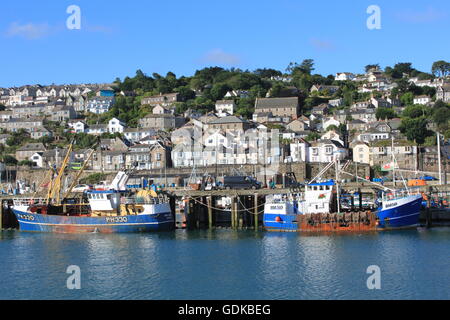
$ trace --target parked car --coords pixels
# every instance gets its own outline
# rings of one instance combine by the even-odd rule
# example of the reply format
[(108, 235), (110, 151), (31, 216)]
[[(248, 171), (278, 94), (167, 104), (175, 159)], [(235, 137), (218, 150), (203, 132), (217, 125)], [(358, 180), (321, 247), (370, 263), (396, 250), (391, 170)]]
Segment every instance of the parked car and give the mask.
[(226, 176), (228, 177), (224, 177), (224, 182), (222, 188), (225, 189), (252, 189), (256, 190), (261, 188), (261, 183), (254, 179), (254, 178), (247, 176)]
[(84, 192), (92, 189), (91, 186), (85, 184), (81, 184), (76, 186), (72, 189), (72, 192), (77, 193), (82, 193)]

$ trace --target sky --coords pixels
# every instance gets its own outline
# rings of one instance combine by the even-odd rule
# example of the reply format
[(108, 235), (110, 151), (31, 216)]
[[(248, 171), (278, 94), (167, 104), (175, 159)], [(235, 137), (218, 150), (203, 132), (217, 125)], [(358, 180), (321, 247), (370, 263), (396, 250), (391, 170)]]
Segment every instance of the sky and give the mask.
[[(315, 60), (316, 73), (326, 75), (341, 72), (362, 73), (365, 65), (377, 63), (384, 67), (400, 62), (412, 62), (414, 67), (430, 73), (432, 62), (439, 60), (450, 60), (450, 0), (389, 0), (324, 0), (320, 1), (292, 0), (131, 0), (125, 1), (109, 0), (4, 0), (0, 12), (0, 88), (30, 84), (53, 84), (105, 83), (114, 81), (118, 77), (133, 76), (138, 69), (149, 75), (155, 72), (164, 75), (170, 71), (178, 75), (192, 76), (198, 69), (210, 66), (233, 67), (242, 69), (273, 68), (284, 72), (289, 63), (311, 58)], [(80, 30), (69, 30), (66, 23), (71, 15), (66, 10), (71, 5), (79, 6), (81, 13)], [(380, 8), (381, 29), (370, 30), (366, 22), (373, 14), (366, 11), (371, 4)]]

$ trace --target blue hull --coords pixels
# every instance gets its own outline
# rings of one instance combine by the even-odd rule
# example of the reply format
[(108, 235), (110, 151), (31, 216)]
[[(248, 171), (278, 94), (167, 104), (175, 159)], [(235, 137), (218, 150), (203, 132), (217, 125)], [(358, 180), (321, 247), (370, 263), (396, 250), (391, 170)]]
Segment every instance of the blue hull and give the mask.
[[(418, 226), (422, 204), (422, 199), (421, 197), (391, 209), (381, 210), (377, 210), (377, 217), (379, 222), (378, 226), (371, 229), (380, 231), (385, 230), (409, 228), (413, 228)], [(299, 215), (294, 214), (288, 215), (284, 215), (265, 213), (264, 216), (264, 226), (267, 231), (286, 232), (302, 232), (302, 229), (299, 227), (298, 220)]]
[(393, 229), (408, 228), (415, 227), (419, 225), (419, 221), (422, 205), (422, 197), (414, 201), (392, 209), (380, 210), (376, 213), (379, 219), (379, 228), (384, 229)]
[(139, 215), (111, 217), (74, 217), (36, 214), (32, 214), (12, 209), (19, 222), (21, 231), (36, 232), (67, 233), (132, 233), (162, 231), (174, 230), (174, 222), (173, 215), (169, 212), (156, 215)]
[[(264, 216), (264, 225), (265, 229), (269, 231), (284, 232), (295, 232), (299, 231), (297, 220), (298, 215), (283, 215), (281, 216), (277, 214), (265, 213)], [(276, 221), (277, 218), (281, 218), (281, 221)]]

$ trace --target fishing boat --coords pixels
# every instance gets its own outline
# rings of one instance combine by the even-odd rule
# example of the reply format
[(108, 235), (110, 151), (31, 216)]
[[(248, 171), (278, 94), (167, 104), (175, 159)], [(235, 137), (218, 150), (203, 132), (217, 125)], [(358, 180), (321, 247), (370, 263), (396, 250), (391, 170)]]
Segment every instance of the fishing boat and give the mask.
[(341, 201), (339, 185), (335, 181), (331, 180), (323, 182), (311, 183), (305, 186), (305, 193), (293, 193), (281, 196), (277, 196), (267, 199), (264, 210), (264, 226), (267, 231), (296, 232), (345, 232), (386, 230), (406, 228), (413, 228), (418, 226), (423, 197), (421, 193), (409, 189), (401, 190), (392, 190), (381, 186), (383, 190), (376, 210), (361, 210), (353, 212), (341, 212)]
[(132, 193), (126, 190), (126, 183), (130, 174), (124, 171), (120, 171), (109, 186), (100, 190), (88, 190), (82, 198), (72, 199), (68, 197), (90, 157), (86, 160), (85, 164), (78, 174), (72, 185), (62, 198), (60, 193), (61, 179), (69, 159), (70, 149), (56, 177), (52, 177), (47, 198), (14, 199), (12, 210), (18, 220), (21, 231), (64, 233), (122, 233), (172, 230), (176, 225), (169, 201), (166, 197), (159, 195), (153, 190), (141, 190), (136, 193)]
[(413, 228), (418, 226), (423, 196), (419, 193), (414, 194), (403, 191), (384, 193), (378, 207), (375, 211), (358, 211), (341, 213), (337, 211), (336, 185), (333, 181), (318, 183), (306, 185), (304, 194), (292, 194), (274, 197), (266, 202), (264, 210), (264, 228), (269, 231), (294, 232), (345, 232), (387, 230), (405, 228)]

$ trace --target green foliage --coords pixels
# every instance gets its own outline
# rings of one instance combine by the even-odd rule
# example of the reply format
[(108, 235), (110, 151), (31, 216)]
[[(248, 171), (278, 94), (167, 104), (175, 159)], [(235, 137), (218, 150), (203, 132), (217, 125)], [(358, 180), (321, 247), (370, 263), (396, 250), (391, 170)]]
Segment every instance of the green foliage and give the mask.
[(384, 108), (380, 107), (382, 108), (378, 108), (376, 112), (376, 116), (377, 120), (387, 120), (395, 118), (397, 116), (394, 110), (390, 108)]
[(40, 138), (39, 137), (38, 142), (44, 143), (43, 144), (45, 145), (52, 144), (50, 143), (54, 142), (54, 138), (51, 136), (44, 136)]
[(32, 140), (30, 137), (29, 133), (23, 129), (21, 129), (16, 132), (11, 133), (11, 137), (10, 137), (6, 140), (6, 144), (10, 147), (17, 148), (31, 141)]
[(273, 69), (268, 68), (270, 69), (263, 68), (265, 69), (256, 69), (254, 72), (255, 74), (261, 78), (270, 78), (276, 76), (282, 76), (282, 74), (280, 71)]
[(80, 184), (85, 184), (92, 185), (97, 184), (106, 179), (107, 175), (102, 173), (94, 173), (80, 180)]
[(6, 165), (16, 165), (18, 164), (18, 160), (14, 157), (10, 155), (3, 155), (2, 158), (2, 162)]
[(366, 65), (365, 68), (365, 72), (369, 72), (371, 70), (380, 70), (380, 65), (378, 64), (368, 64), (370, 65)]
[(423, 117), (431, 115), (432, 110), (429, 108), (423, 105), (411, 105), (407, 107), (406, 107), (404, 111), (403, 112), (403, 117), (411, 118), (415, 119), (416, 118)]
[(292, 62), (290, 63), (286, 69), (286, 71), (292, 74), (293, 75), (300, 73), (301, 74), (307, 74), (311, 75), (312, 71), (314, 71), (314, 60), (312, 59), (304, 59), (300, 65), (298, 63)]
[(321, 137), (319, 133), (313, 132), (309, 134), (305, 139), (305, 140), (309, 142), (313, 142), (319, 140)]
[(433, 134), (427, 127), (428, 121), (424, 116), (419, 118), (407, 118), (403, 119), (400, 127), (400, 131), (406, 136), (409, 141), (414, 141), (420, 145), (424, 144), (426, 138)]
[(450, 75), (450, 62), (446, 62), (446, 61), (441, 60), (433, 63), (432, 68), (432, 73), (437, 76), (444, 77), (445, 77), (448, 75)]
[(20, 166), (26, 166), (30, 167), (34, 166), (34, 162), (29, 160), (24, 160), (22, 161), (21, 161), (17, 164)]
[(98, 137), (93, 135), (91, 135), (84, 133), (79, 133), (75, 134), (72, 134), (71, 139), (75, 142), (74, 145), (75, 149), (86, 149), (91, 148), (96, 145), (98, 141)]
[(247, 119), (251, 119), (254, 112), (255, 99), (251, 98), (242, 98), (238, 100), (237, 106), (236, 115), (241, 116)]
[(414, 100), (414, 94), (411, 92), (405, 92), (400, 98), (402, 104), (408, 106), (413, 104)]

